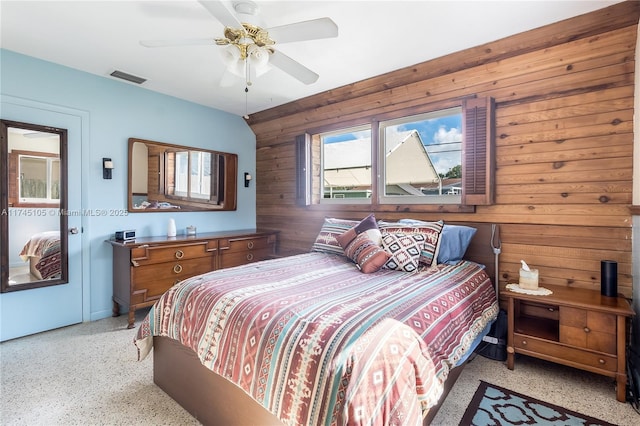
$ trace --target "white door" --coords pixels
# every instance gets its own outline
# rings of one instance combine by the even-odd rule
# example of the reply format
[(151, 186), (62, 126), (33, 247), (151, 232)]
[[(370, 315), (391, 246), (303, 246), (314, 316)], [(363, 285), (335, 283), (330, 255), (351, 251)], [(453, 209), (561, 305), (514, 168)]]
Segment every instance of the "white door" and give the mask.
[(68, 259), (61, 259), (68, 264), (68, 282), (63, 284), (0, 293), (0, 341), (2, 341), (82, 322), (84, 307), (88, 298), (87, 291), (83, 285), (82, 226), (82, 190), (81, 186), (82, 146), (83, 133), (88, 123), (85, 113), (50, 105), (26, 101), (4, 96), (2, 100), (1, 109), (2, 119), (16, 122), (47, 126), (59, 129), (66, 129), (67, 141), (66, 151), (60, 154), (66, 156), (67, 174), (67, 188), (60, 188), (60, 192), (66, 191), (68, 206), (66, 212), (53, 208), (9, 209), (8, 241), (19, 241), (8, 245), (9, 257), (15, 256), (14, 251), (21, 249), (19, 237), (23, 239), (30, 233), (29, 229), (41, 231), (43, 227), (52, 227), (62, 213), (67, 217), (67, 229), (60, 229), (60, 238), (67, 238)]

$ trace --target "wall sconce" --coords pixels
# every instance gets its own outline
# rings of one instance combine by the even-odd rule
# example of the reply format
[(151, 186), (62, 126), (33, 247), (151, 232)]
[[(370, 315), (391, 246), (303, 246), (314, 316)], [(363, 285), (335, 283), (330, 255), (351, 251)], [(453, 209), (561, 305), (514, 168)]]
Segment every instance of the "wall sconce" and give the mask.
[(103, 179), (112, 179), (112, 169), (114, 168), (113, 161), (109, 158), (103, 158)]
[(246, 172), (244, 174), (244, 185), (245, 187), (249, 187), (250, 182), (252, 179), (252, 177), (250, 173)]

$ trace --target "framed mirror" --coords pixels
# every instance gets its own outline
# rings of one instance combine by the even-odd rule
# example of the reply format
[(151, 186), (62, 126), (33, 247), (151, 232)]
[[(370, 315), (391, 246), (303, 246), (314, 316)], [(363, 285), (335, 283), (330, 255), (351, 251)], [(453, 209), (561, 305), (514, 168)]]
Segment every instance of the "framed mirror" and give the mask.
[(67, 171), (66, 157), (67, 147), (67, 130), (32, 124), (0, 120), (2, 141), (0, 149), (0, 162), (2, 166), (0, 176), (0, 276), (1, 292), (7, 292), (68, 283), (67, 220)]
[(221, 211), (236, 210), (237, 200), (237, 180), (238, 160), (236, 154), (170, 144), (134, 138), (130, 138), (128, 149), (129, 156), (128, 175), (128, 211), (133, 213), (150, 212), (211, 211)]

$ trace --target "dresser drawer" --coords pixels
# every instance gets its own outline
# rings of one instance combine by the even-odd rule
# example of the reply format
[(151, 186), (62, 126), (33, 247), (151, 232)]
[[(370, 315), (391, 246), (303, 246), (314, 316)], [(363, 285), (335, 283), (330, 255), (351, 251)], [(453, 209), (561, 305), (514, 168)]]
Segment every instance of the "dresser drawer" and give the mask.
[(249, 250), (233, 252), (224, 252), (221, 258), (221, 268), (228, 268), (267, 259), (272, 254), (272, 250), (269, 247), (256, 250)]
[(205, 257), (211, 257), (215, 249), (215, 241), (211, 242), (205, 241), (191, 244), (152, 246), (143, 246), (137, 247), (131, 250), (131, 258), (133, 266), (138, 266), (154, 264), (175, 261), (182, 261), (190, 259), (195, 259)]
[(527, 335), (516, 334), (514, 336), (514, 348), (529, 351), (536, 354), (541, 354), (556, 358), (557, 362), (567, 361), (594, 368), (615, 372), (617, 369), (617, 359), (616, 357), (570, 347), (556, 343), (537, 339)]
[(207, 258), (201, 258), (182, 261), (169, 262), (165, 264), (146, 265), (132, 268), (132, 291), (145, 290), (154, 294), (161, 294), (176, 283), (192, 276), (208, 272), (213, 269), (211, 259)]
[(269, 236), (258, 236), (243, 238), (226, 239), (220, 241), (220, 268), (227, 268), (241, 265), (267, 259), (275, 252), (275, 235)]
[(132, 242), (109, 240), (113, 247), (113, 312), (115, 317), (120, 314), (121, 306), (128, 306), (128, 328), (133, 328), (137, 309), (150, 306), (168, 290), (177, 283), (191, 277), (213, 271), (219, 268), (236, 266), (270, 258), (275, 252), (277, 236), (277, 231), (263, 231), (241, 230), (198, 234), (194, 237), (180, 236), (170, 238), (164, 237), (144, 237)]
[(249, 251), (256, 251), (264, 249), (271, 249), (273, 245), (269, 236), (263, 236), (261, 237), (251, 237), (235, 239), (225, 239), (220, 241), (219, 246), (223, 255), (237, 253), (241, 253)]

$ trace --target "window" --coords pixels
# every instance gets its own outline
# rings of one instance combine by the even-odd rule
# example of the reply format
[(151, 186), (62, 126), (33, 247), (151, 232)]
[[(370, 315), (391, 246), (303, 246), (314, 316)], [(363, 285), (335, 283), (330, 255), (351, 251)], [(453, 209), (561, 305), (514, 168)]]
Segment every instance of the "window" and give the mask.
[(218, 156), (206, 151), (168, 151), (167, 154), (168, 173), (169, 171), (167, 186), (170, 190), (166, 196), (180, 197), (184, 199), (201, 200), (205, 202), (213, 201), (217, 201), (216, 195), (218, 191), (214, 187), (217, 181), (212, 173), (216, 168)]
[(60, 162), (59, 158), (24, 155), (19, 155), (19, 195), (20, 203), (37, 203), (58, 204), (60, 200)]
[(198, 151), (192, 151), (190, 154), (191, 166), (190, 195), (192, 198), (205, 199), (209, 199), (211, 192), (211, 163), (212, 159), (211, 153)]
[[(315, 203), (360, 204), (392, 204), (485, 205), (493, 203), (494, 147), (494, 101), (490, 98), (474, 98), (463, 101), (458, 105), (416, 114), (415, 108), (408, 114), (396, 113), (383, 119), (359, 126), (319, 133), (309, 137), (297, 137), (298, 191), (317, 191), (318, 196), (305, 197), (297, 192), (296, 198), (301, 205)], [(316, 152), (314, 145), (318, 146), (319, 159), (308, 160), (300, 151)], [(311, 170), (319, 170), (319, 175), (311, 175)], [(307, 180), (311, 180), (309, 185), (300, 185)]]
[(332, 199), (336, 199), (357, 203), (370, 198), (372, 193), (372, 158), (371, 129), (369, 125), (320, 135), (322, 151), (322, 197), (325, 202)]
[(60, 188), (61, 182), (60, 159), (57, 153), (32, 151), (10, 150), (8, 162), (9, 182), (9, 202), (12, 207), (58, 207), (60, 203)]
[(380, 143), (379, 163), (381, 167), (379, 186), (382, 190), (380, 196), (380, 203), (386, 204), (427, 203), (450, 204), (460, 204), (462, 189), (462, 107), (448, 109), (379, 123)]

